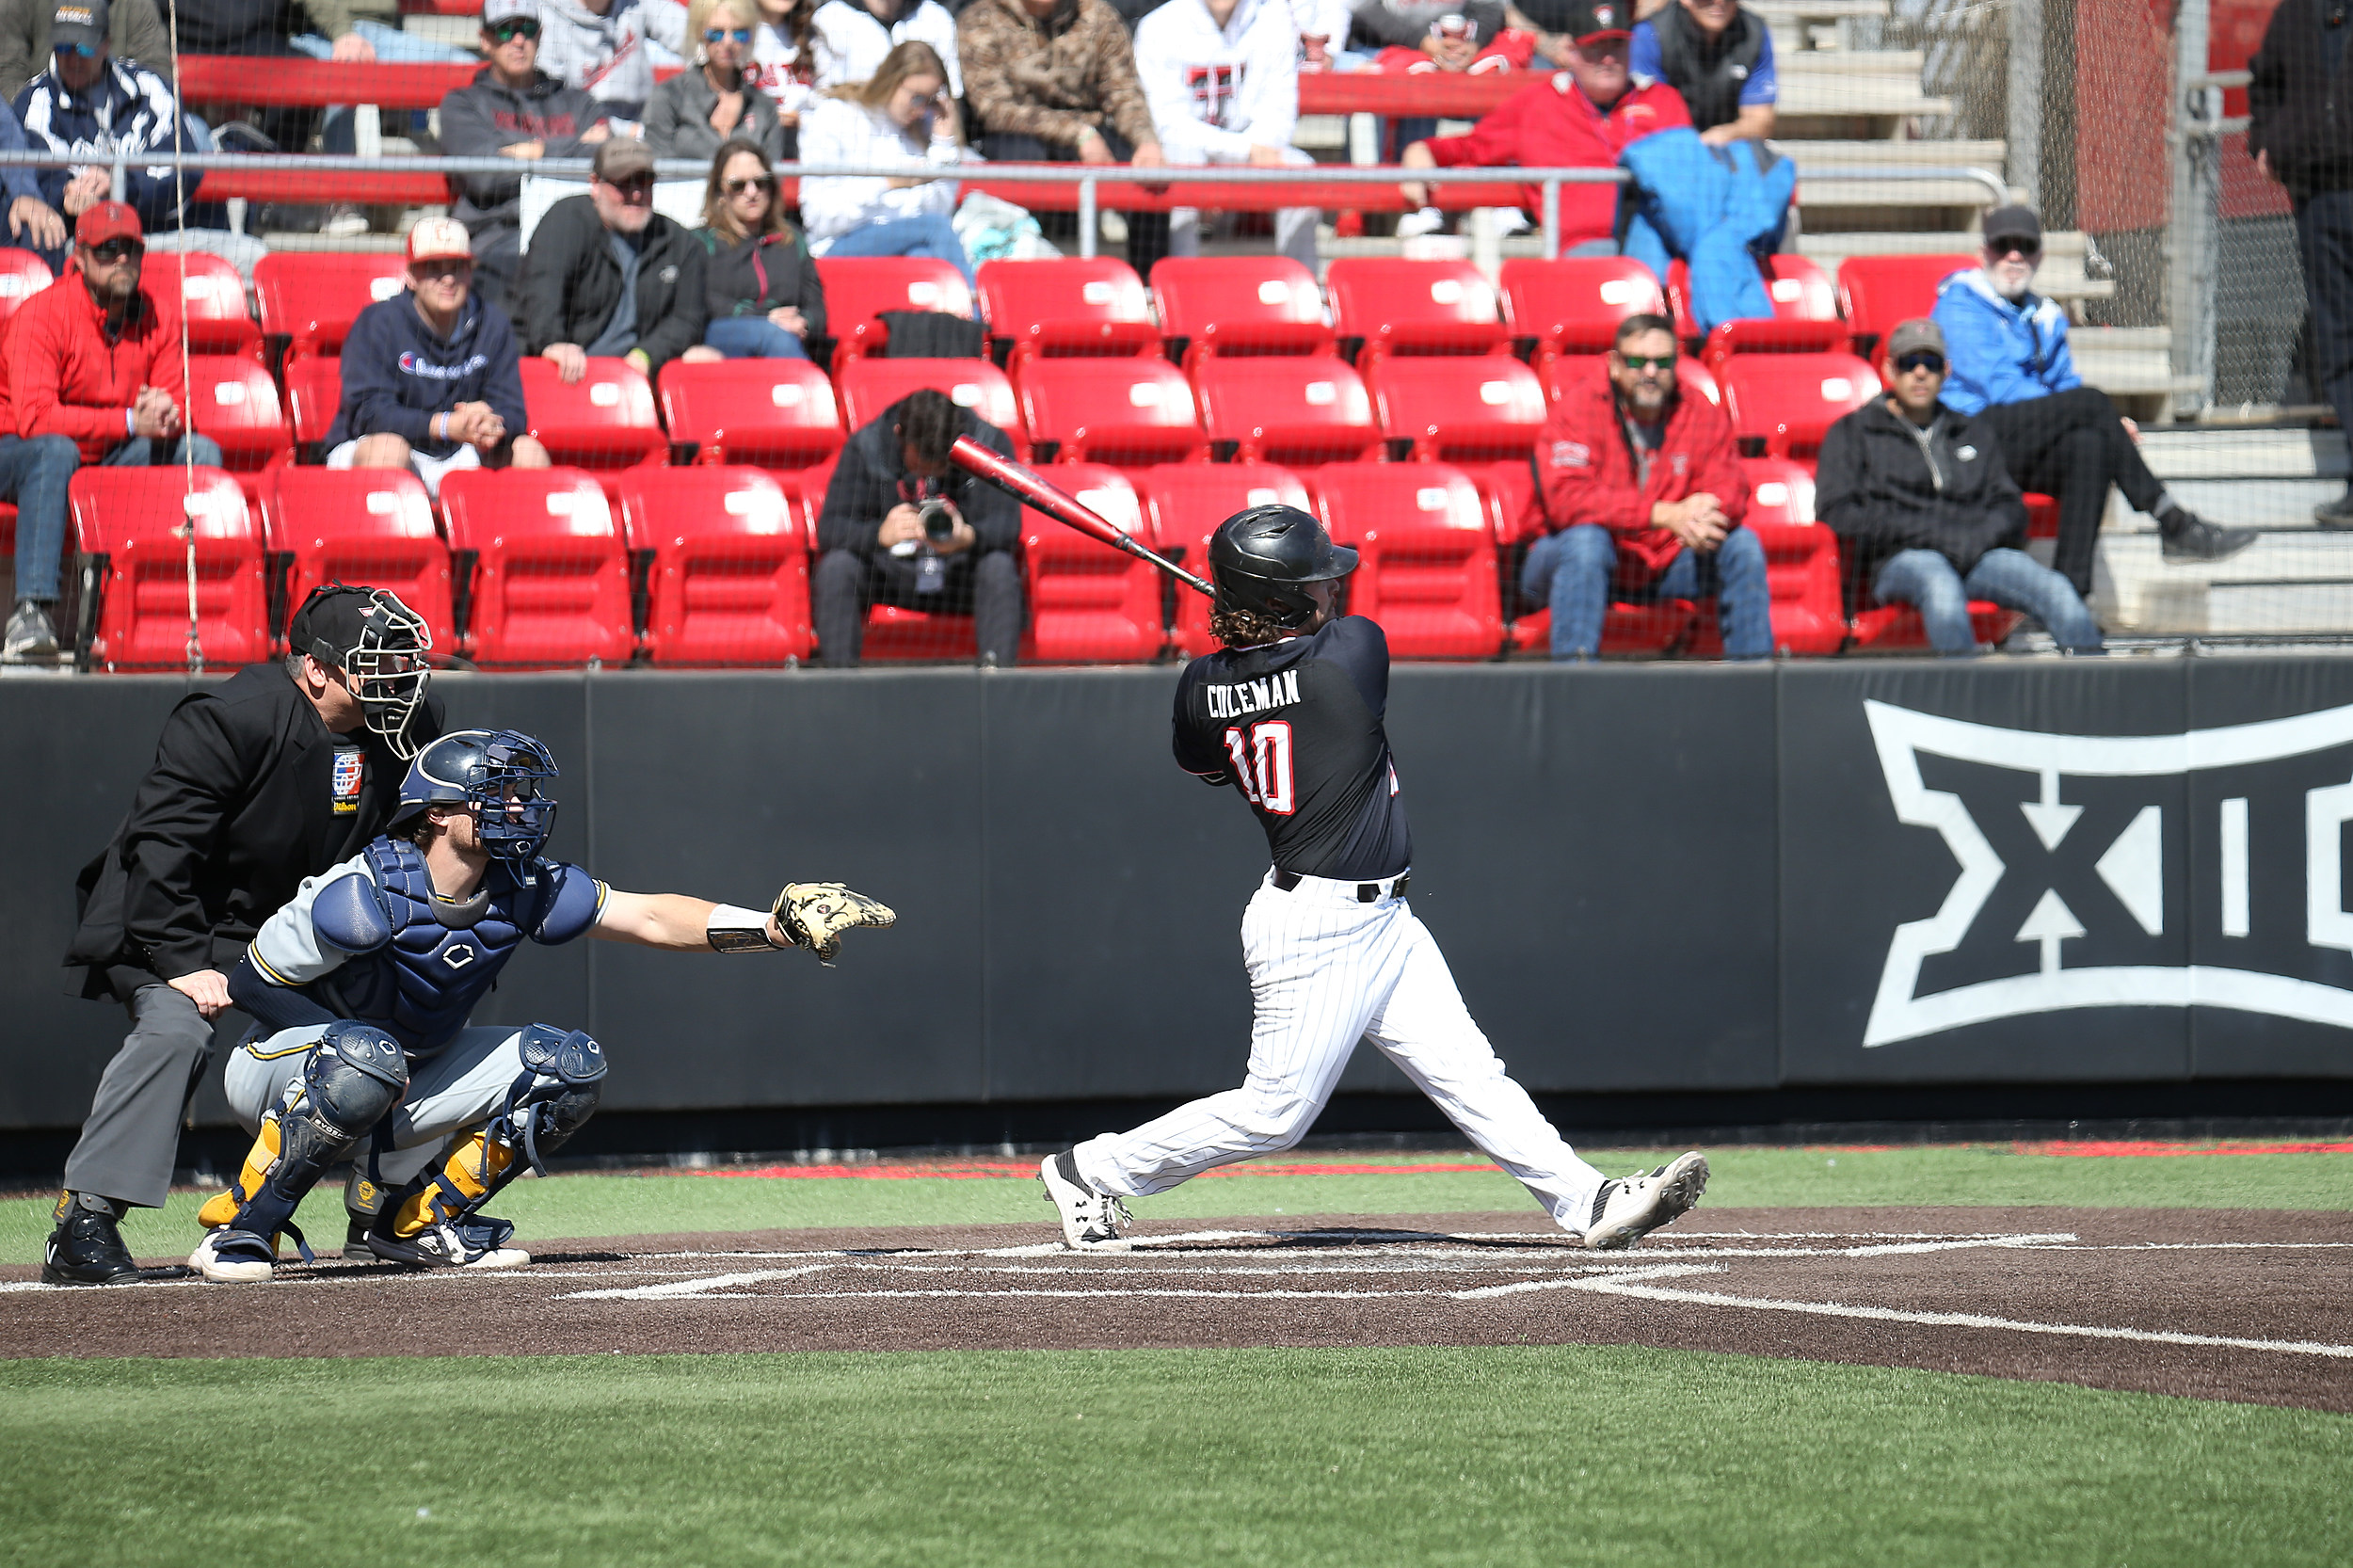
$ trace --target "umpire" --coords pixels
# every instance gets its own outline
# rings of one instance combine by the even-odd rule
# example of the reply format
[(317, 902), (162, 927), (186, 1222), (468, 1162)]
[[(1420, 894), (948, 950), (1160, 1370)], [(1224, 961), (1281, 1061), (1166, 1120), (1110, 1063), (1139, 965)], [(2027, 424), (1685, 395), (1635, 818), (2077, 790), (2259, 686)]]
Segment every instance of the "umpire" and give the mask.
[(351, 856), (385, 828), (396, 806), (408, 758), (442, 732), (440, 704), (427, 701), (429, 629), (391, 592), (336, 584), (316, 589), (293, 616), (285, 663), (247, 666), (218, 687), (185, 696), (166, 721), (152, 766), (113, 841), (78, 877), (80, 922), (65, 960), (86, 999), (114, 998), (128, 1008), (133, 1029), (103, 1077), (67, 1170), (41, 1274), (47, 1284), (104, 1286), (141, 1278), (118, 1229), (127, 1207), (161, 1208), (177, 1158), (179, 1128), (211, 1050), (214, 1018), (231, 1005), (225, 975), (264, 920), (295, 895), (301, 881)]

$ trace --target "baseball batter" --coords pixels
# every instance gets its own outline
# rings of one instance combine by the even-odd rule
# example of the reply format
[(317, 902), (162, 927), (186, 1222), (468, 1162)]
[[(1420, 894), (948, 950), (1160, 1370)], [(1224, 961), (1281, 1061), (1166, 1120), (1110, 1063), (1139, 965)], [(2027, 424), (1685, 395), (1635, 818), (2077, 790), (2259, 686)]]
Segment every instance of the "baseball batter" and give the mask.
[(1354, 550), (1335, 546), (1316, 519), (1295, 508), (1264, 504), (1225, 520), (1208, 552), (1216, 593), (1211, 629), (1226, 646), (1189, 665), (1176, 693), (1174, 749), (1178, 765), (1213, 785), (1230, 785), (1248, 801), (1266, 833), (1273, 864), (1246, 909), (1241, 934), (1256, 1007), (1246, 1083), (1193, 1102), (1124, 1134), (1099, 1136), (1043, 1160), (1039, 1174), (1072, 1249), (1121, 1250), (1128, 1216), (1122, 1198), (1160, 1193), (1208, 1169), (1293, 1147), (1314, 1123), (1359, 1041), (1369, 1039), (1481, 1148), (1522, 1182), (1562, 1227), (1591, 1248), (1623, 1248), (1695, 1206), (1708, 1177), (1705, 1158), (1690, 1152), (1650, 1173), (1612, 1181), (1578, 1158), (1510, 1077), (1463, 1003), (1442, 953), (1404, 900), (1412, 852), (1404, 805), (1384, 727), (1389, 656), (1380, 626), (1361, 616), (1334, 617), (1339, 582), (1357, 563)]

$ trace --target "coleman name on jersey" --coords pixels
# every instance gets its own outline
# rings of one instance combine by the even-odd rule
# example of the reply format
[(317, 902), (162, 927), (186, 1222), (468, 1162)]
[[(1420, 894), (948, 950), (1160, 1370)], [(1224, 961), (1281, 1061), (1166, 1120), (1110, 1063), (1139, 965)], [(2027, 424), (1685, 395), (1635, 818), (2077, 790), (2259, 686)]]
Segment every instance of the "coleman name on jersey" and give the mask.
[(1209, 715), (1214, 718), (1229, 718), (1299, 702), (1300, 696), (1297, 670), (1277, 672), (1264, 679), (1231, 684), (1208, 684), (1204, 686)]

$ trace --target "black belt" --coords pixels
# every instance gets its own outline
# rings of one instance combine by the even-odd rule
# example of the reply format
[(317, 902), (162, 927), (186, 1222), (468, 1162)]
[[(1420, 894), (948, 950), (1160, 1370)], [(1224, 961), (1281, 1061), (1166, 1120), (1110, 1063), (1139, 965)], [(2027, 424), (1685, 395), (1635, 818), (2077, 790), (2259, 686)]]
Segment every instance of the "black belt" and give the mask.
[[(1357, 884), (1356, 896), (1358, 902), (1367, 904), (1377, 903), (1382, 895), (1382, 885), (1376, 881)], [(1273, 872), (1273, 885), (1280, 890), (1288, 892), (1295, 889), (1304, 879), (1301, 874), (1278, 870)], [(1402, 898), (1405, 894), (1410, 881), (1410, 873), (1397, 877), (1391, 886), (1391, 896)]]

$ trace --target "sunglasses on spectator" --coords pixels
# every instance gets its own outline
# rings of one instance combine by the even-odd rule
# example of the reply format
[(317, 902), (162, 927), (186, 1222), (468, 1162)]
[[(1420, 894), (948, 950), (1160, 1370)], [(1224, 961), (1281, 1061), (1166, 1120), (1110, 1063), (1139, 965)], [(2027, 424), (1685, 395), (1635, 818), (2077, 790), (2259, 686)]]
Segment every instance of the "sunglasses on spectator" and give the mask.
[(1647, 369), (1664, 371), (1673, 369), (1676, 362), (1677, 356), (1673, 353), (1661, 356), (1636, 356), (1620, 351), (1617, 358), (1629, 369), (1638, 372)]
[(753, 33), (749, 28), (728, 29), (712, 27), (706, 30), (703, 36), (705, 43), (716, 43), (731, 40), (739, 45), (752, 42)]
[(1935, 375), (1943, 375), (1946, 368), (1946, 360), (1943, 354), (1933, 351), (1916, 351), (1903, 356), (1895, 362), (1898, 375), (1906, 375), (1924, 370)]
[(446, 257), (417, 262), (411, 264), (416, 273), (424, 280), (433, 281), (451, 280), (470, 280), (473, 263), (468, 258)]
[(724, 189), (729, 198), (740, 197), (749, 190), (757, 189), (765, 194), (773, 194), (776, 188), (777, 181), (773, 175), (724, 181)]
[(53, 51), (56, 56), (69, 56), (86, 60), (95, 58), (98, 53), (97, 47), (84, 44), (58, 43), (55, 45)]
[(141, 241), (116, 237), (88, 248), (91, 257), (104, 264), (117, 264), (128, 259), (143, 255), (144, 247)]
[(499, 22), (487, 29), (497, 42), (503, 44), (520, 37), (536, 40), (540, 35), (540, 24), (535, 18), (513, 18)]
[(635, 174), (617, 180), (608, 180), (604, 182), (627, 200), (650, 199), (656, 181), (651, 174)]
[(2019, 237), (1990, 238), (1986, 243), (1987, 251), (1999, 259), (2014, 253), (2028, 261), (2040, 256), (2041, 247), (2040, 241)]

